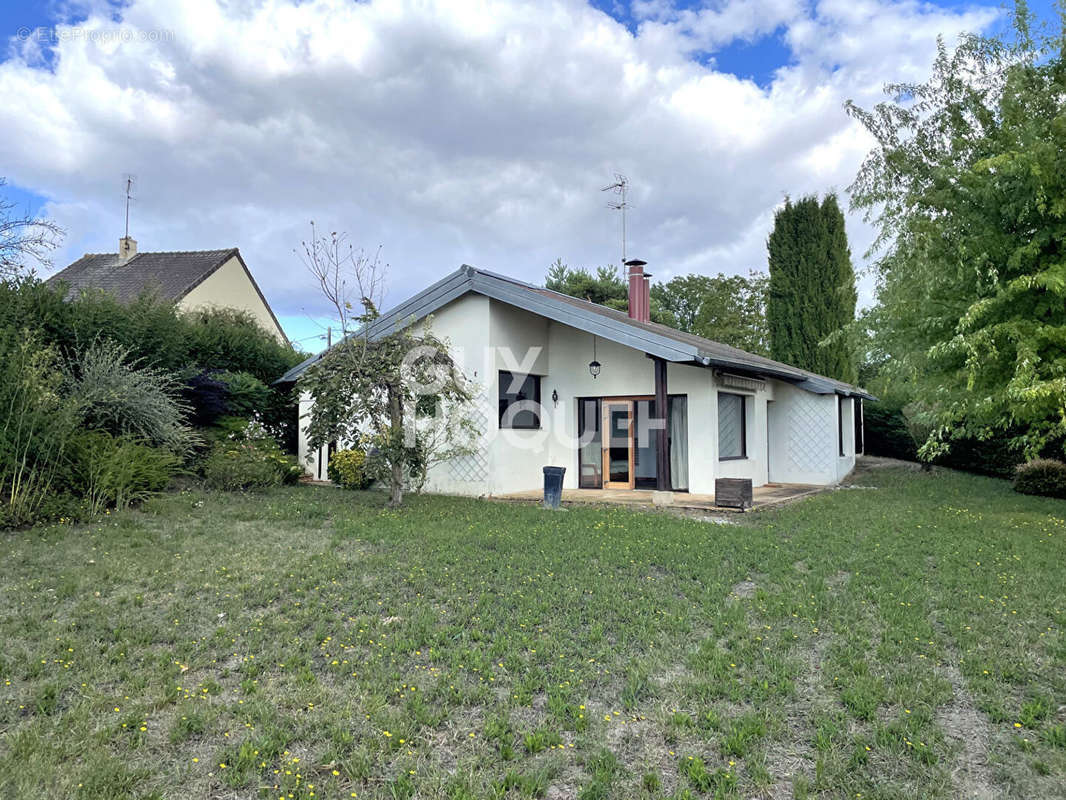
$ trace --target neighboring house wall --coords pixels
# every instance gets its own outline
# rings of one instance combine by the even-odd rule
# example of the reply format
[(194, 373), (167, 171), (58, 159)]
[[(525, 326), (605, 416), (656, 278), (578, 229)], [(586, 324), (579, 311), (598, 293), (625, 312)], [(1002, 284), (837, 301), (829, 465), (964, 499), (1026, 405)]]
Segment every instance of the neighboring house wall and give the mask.
[(184, 312), (206, 308), (229, 308), (250, 313), (260, 326), (284, 343), (287, 339), (275, 320), (238, 258), (234, 256), (194, 288), (178, 302), (177, 307)]

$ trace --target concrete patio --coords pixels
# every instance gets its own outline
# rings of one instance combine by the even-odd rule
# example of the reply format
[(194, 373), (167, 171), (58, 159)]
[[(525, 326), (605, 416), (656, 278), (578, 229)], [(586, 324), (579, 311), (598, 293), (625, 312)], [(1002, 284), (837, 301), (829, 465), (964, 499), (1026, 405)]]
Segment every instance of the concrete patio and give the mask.
[[(696, 494), (685, 492), (658, 492), (653, 490), (599, 489), (564, 489), (562, 495), (562, 505), (619, 505), (639, 507), (659, 507), (672, 509), (728, 512), (737, 510), (715, 506), (714, 494)], [(753, 489), (753, 510), (762, 509), (818, 493), (832, 487), (795, 484), (768, 484)], [(492, 496), (488, 499), (509, 502), (541, 502), (544, 496), (540, 489)]]

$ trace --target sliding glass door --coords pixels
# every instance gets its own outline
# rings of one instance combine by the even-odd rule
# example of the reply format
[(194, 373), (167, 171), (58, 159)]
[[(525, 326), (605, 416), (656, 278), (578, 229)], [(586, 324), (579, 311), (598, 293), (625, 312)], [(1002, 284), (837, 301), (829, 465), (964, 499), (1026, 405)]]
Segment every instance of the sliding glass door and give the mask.
[(621, 489), (656, 489), (658, 484), (658, 437), (667, 436), (670, 468), (670, 488), (674, 490), (688, 490), (688, 451), (687, 398), (683, 395), (670, 396), (665, 428), (657, 418), (654, 398), (646, 397), (620, 398), (579, 398), (578, 403), (578, 447), (579, 487), (589, 489), (608, 488)]

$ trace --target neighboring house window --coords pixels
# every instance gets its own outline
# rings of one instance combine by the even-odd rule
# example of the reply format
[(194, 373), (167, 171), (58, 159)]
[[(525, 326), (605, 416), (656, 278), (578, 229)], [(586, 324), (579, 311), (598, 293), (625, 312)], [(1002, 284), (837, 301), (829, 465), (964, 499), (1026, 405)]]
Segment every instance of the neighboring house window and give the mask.
[(541, 428), (540, 417), (540, 405), (541, 395), (540, 376), (518, 374), (507, 371), (500, 371), (498, 376), (499, 418), (501, 428), (524, 429), (537, 429)]
[(720, 392), (718, 396), (718, 439), (719, 460), (740, 459), (746, 458), (746, 404), (744, 395)]
[(843, 458), (845, 455), (844, 432), (844, 406), (845, 398), (838, 396), (838, 432), (839, 454)]

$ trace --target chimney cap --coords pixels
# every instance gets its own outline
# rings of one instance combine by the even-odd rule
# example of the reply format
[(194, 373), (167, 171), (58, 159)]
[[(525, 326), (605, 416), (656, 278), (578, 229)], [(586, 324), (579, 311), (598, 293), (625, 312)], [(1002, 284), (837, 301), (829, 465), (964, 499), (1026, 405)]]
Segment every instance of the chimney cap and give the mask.
[(645, 266), (648, 262), (638, 259), (632, 259), (625, 262), (625, 266)]

